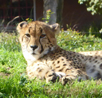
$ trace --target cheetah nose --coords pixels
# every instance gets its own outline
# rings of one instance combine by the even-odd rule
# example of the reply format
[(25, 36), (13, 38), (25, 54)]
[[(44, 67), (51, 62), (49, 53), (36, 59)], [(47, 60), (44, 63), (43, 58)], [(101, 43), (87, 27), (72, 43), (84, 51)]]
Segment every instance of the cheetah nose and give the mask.
[(39, 46), (36, 45), (31, 45), (30, 47), (34, 50)]

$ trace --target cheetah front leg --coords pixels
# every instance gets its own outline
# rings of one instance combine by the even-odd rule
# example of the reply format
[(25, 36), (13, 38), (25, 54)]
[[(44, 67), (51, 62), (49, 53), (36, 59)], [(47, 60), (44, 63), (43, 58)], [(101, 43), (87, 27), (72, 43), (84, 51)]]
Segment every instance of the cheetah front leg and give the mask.
[(45, 65), (40, 65), (38, 66), (35, 65), (31, 66), (27, 66), (27, 74), (29, 78), (35, 78), (35, 77), (40, 79), (43, 80), (41, 79), (46, 79), (46, 81), (47, 83), (51, 81), (54, 82), (55, 82), (58, 77), (60, 77), (53, 71), (55, 70), (53, 70), (49, 67)]
[(70, 69), (72, 70), (68, 70), (65, 76), (63, 76), (60, 80), (63, 85), (64, 85), (69, 81), (70, 81), (77, 79), (80, 83), (81, 80), (85, 80), (89, 79), (89, 78), (85, 71), (83, 71), (79, 69)]

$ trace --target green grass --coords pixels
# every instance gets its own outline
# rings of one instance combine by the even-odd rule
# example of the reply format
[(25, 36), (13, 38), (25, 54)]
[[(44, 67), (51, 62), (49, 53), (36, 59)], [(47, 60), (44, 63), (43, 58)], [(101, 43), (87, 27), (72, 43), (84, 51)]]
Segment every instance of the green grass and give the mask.
[[(98, 81), (89, 80), (80, 82), (74, 81), (68, 83), (64, 86), (60, 83), (59, 82), (53, 83), (48, 83), (48, 84), (44, 81), (39, 80), (35, 79), (33, 80), (29, 80), (26, 75), (26, 62), (22, 54), (18, 38), (19, 37), (14, 34), (12, 34), (0, 33), (0, 98), (102, 98), (102, 81), (98, 80)], [(102, 44), (102, 39), (90, 34), (88, 35), (81, 35), (80, 33), (73, 31), (70, 30), (66, 32), (62, 31), (57, 38), (58, 42), (58, 45), (62, 47), (64, 49), (78, 52), (79, 51), (86, 51), (97, 50), (101, 50)]]
[(101, 50), (102, 48), (101, 49), (102, 45), (102, 39), (98, 37), (94, 37), (96, 36), (91, 34), (85, 35), (83, 35), (79, 32), (73, 31), (72, 33), (72, 30), (67, 31), (66, 32), (62, 31), (59, 35), (57, 39), (58, 43), (59, 46), (66, 50), (75, 51), (75, 52), (84, 51), (90, 51)]

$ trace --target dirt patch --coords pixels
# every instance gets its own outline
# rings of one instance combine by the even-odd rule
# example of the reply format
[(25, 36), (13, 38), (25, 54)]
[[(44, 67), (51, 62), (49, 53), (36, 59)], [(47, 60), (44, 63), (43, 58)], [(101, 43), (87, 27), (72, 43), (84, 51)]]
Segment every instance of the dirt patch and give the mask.
[(10, 74), (8, 73), (0, 72), (0, 77), (3, 76), (1, 77), (10, 76)]

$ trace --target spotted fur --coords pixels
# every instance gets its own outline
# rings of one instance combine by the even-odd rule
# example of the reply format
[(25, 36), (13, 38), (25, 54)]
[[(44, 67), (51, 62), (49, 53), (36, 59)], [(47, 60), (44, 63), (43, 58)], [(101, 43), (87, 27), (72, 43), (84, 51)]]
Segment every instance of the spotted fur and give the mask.
[(27, 74), (29, 77), (30, 78), (34, 78), (36, 77), (40, 79), (46, 79), (46, 82), (52, 81), (55, 82), (57, 78), (64, 84), (68, 81), (70, 80), (77, 79), (80, 81), (81, 80), (92, 79), (102, 79), (102, 51), (81, 52), (78, 53), (70, 51), (66, 51), (62, 49), (57, 45), (55, 35), (60, 31), (59, 24), (57, 24), (49, 25), (43, 22), (37, 21), (32, 22), (28, 23), (24, 21), (18, 24), (17, 29), (20, 34), (19, 40), (20, 40), (21, 45), (23, 54), (26, 60), (28, 65), (27, 68)]

